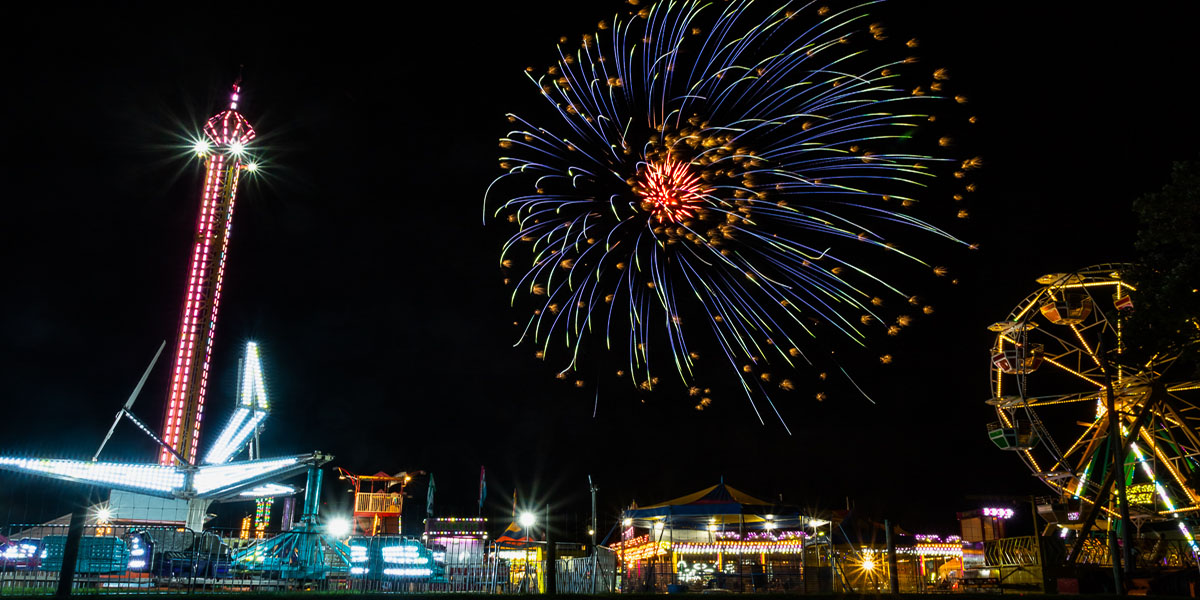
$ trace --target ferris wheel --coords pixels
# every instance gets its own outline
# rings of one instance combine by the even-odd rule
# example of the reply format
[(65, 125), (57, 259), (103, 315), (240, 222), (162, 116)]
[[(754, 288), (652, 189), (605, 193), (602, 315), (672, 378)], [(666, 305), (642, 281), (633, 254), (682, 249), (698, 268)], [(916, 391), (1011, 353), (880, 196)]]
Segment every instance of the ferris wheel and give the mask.
[[(1200, 518), (1200, 401), (1200, 381), (1176, 377), (1171, 368), (1180, 355), (1155, 356), (1148, 362), (1136, 363), (1123, 335), (1123, 322), (1133, 310), (1138, 290), (1125, 279), (1132, 265), (1100, 264), (1071, 273), (1053, 273), (1037, 279), (1040, 287), (1017, 305), (1006, 319), (988, 327), (995, 335), (991, 348), (989, 404), (995, 407), (998, 420), (989, 425), (989, 437), (1000, 448), (1017, 454), (1039, 479), (1055, 491), (1065, 509), (1059, 524), (1085, 520), (1081, 515), (1093, 513), (1101, 519), (1117, 516), (1116, 489), (1124, 482), (1131, 515), (1136, 523), (1176, 521), (1190, 544), (1196, 547), (1184, 519)], [(1113, 444), (1117, 430), (1122, 441), (1118, 455), (1123, 468), (1113, 470), (1109, 444)]]

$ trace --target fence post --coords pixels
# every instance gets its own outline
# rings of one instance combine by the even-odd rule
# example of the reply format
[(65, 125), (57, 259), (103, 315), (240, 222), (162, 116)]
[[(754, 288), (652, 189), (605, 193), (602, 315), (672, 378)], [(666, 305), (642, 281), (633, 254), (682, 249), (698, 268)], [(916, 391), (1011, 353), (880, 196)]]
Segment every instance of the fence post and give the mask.
[(547, 551), (546, 556), (545, 587), (545, 593), (550, 594), (557, 594), (557, 549), (555, 539), (552, 533), (550, 519), (550, 505), (546, 504), (546, 521), (545, 526)]
[(56, 594), (57, 597), (70, 597), (84, 527), (86, 512), (86, 508), (78, 508), (71, 513), (67, 537), (65, 542), (63, 558)]

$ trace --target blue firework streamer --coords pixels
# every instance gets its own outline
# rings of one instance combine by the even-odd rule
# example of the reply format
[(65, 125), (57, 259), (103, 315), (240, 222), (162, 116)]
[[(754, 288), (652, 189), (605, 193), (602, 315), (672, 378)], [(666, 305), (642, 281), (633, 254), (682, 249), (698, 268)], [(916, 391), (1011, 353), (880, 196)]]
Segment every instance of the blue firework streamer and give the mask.
[(868, 46), (888, 36), (869, 16), (873, 1), (838, 10), (805, 2), (689, 1), (653, 3), (605, 21), (577, 44), (560, 43), (556, 62), (546, 70), (526, 69), (550, 109), (536, 122), (510, 113), (514, 129), (500, 140), (502, 173), (487, 190), (484, 211), (517, 226), (500, 254), (514, 304), (532, 304), (518, 342), (536, 344), (538, 357), (563, 357), (562, 379), (578, 369), (588, 340), (627, 357), (628, 367), (617, 372), (645, 390), (676, 380), (698, 397), (699, 347), (716, 347), (761, 420), (763, 401), (779, 416), (770, 392), (795, 388), (790, 379), (772, 379), (768, 367), (809, 365), (821, 325), (833, 326), (836, 336), (866, 346), (874, 332), (895, 334), (908, 318), (893, 321), (883, 307), (890, 299), (903, 307), (916, 299), (882, 273), (898, 260), (945, 273), (897, 245), (912, 235), (963, 244), (951, 234), (907, 212), (923, 199), (937, 173), (951, 171), (959, 178), (980, 164), (977, 158), (962, 162), (912, 150), (917, 132), (929, 126), (935, 106), (954, 102), (941, 91), (946, 72), (927, 73), (924, 87), (904, 85), (918, 63), (908, 56), (880, 64), (869, 57)]

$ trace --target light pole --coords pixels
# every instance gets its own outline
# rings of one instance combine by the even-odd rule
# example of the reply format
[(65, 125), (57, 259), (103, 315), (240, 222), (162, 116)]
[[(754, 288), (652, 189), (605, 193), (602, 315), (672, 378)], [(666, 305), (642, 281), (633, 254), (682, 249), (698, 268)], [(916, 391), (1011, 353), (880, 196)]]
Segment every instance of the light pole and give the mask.
[(590, 473), (588, 476), (589, 489), (591, 497), (591, 518), (589, 531), (591, 538), (592, 552), (595, 553), (595, 549), (597, 542), (596, 538), (597, 526), (597, 501), (596, 501), (598, 489), (593, 482)]
[(597, 590), (597, 581), (599, 577), (599, 559), (596, 546), (597, 544), (597, 514), (596, 501), (598, 489), (593, 482), (590, 473), (588, 476), (589, 489), (591, 497), (591, 516), (589, 532), (591, 540), (592, 573), (591, 582), (591, 593), (595, 594)]
[[(532, 528), (535, 523), (535, 515), (531, 512), (526, 511), (521, 513), (517, 520), (522, 529), (523, 536), (532, 539)], [(527, 543), (525, 547), (524, 586), (527, 593), (533, 593), (529, 582), (531, 570), (534, 561), (530, 560), (529, 547), (531, 546)], [(536, 586), (536, 573), (533, 581)]]

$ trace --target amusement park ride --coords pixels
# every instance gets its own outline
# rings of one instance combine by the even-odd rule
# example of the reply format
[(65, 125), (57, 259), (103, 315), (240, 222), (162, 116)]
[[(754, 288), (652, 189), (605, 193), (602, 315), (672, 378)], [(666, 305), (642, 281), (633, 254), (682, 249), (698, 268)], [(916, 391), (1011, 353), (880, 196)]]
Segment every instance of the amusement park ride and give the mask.
[(991, 354), (990, 401), (999, 420), (989, 425), (989, 436), (996, 445), (1019, 456), (1038, 478), (1053, 489), (1058, 499), (1038, 510), (1066, 538), (1075, 535), (1068, 561), (1075, 562), (1093, 525), (1124, 523), (1122, 536), (1129, 536), (1131, 525), (1140, 532), (1177, 530), (1193, 553), (1199, 550), (1192, 529), (1200, 512), (1200, 382), (1170, 370), (1180, 360), (1180, 352), (1143, 357), (1127, 345), (1125, 318), (1133, 309), (1137, 291), (1128, 279), (1130, 264), (1100, 264), (1071, 273), (1048, 274), (1037, 281), (1042, 286), (1019, 303), (1006, 319), (989, 327), (995, 335)]
[[(372, 581), (384, 586), (414, 581), (437, 581), (444, 577), (444, 553), (436, 556), (419, 541), (398, 535), (404, 485), (413, 478), (408, 474), (359, 476), (340, 471), (355, 482), (357, 530), (334, 531), (336, 519), (321, 523), (318, 514), (323, 476), (322, 467), (333, 458), (320, 452), (264, 459), (257, 439), (271, 411), (257, 343), (248, 343), (240, 365), (237, 399), (231, 416), (198, 463), (200, 432), (237, 187), (242, 174), (257, 170), (247, 147), (255, 137), (254, 129), (237, 110), (241, 80), (233, 86), (229, 107), (206, 121), (203, 138), (192, 147), (206, 165), (200, 208), (185, 284), (185, 292), (161, 433), (157, 434), (131, 410), (167, 342), (162, 343), (90, 461), (0, 455), (0, 469), (110, 488), (102, 530), (121, 524), (127, 530), (124, 539), (98, 533), (91, 544), (105, 543), (124, 553), (114, 568), (131, 572), (155, 571), (169, 577), (174, 571), (166, 557), (177, 550), (190, 553), (192, 565), (205, 547), (226, 566), (210, 568), (209, 576), (231, 567), (239, 573), (277, 576), (283, 579), (321, 580), (333, 576)], [(203, 527), (213, 501), (255, 501), (254, 540), (250, 540), (250, 521), (243, 526), (243, 542), (234, 548), (222, 541), (214, 545), (204, 541), (220, 538)], [(158, 445), (157, 460), (141, 463), (100, 462), (99, 457), (118, 424), (126, 417)], [(292, 524), (289, 503), (280, 535), (264, 535), (272, 498), (297, 494), (297, 490), (278, 481), (306, 471), (302, 516)], [(21, 549), (1, 539), (9, 550), (19, 554)], [(247, 451), (246, 459), (233, 460)]]
[[(91, 460), (79, 460), (0, 456), (0, 469), (111, 488), (110, 511), (118, 518), (134, 522), (176, 523), (200, 532), (213, 501), (246, 500), (295, 494), (295, 489), (275, 482), (308, 470), (304, 520), (314, 527), (320, 468), (333, 457), (318, 452), (274, 458), (259, 458), (255, 441), (270, 411), (257, 344), (250, 342), (243, 357), (237, 405), (228, 423), (211, 444), (201, 465), (196, 462), (216, 324), (237, 188), (242, 172), (254, 173), (257, 164), (249, 158), (247, 145), (255, 138), (255, 130), (237, 110), (241, 80), (233, 86), (229, 107), (209, 119), (203, 129), (205, 138), (195, 143), (194, 151), (205, 163), (205, 175), (189, 267), (185, 277), (185, 296), (170, 375), (170, 384), (161, 434), (157, 435), (131, 412), (133, 404), (162, 352), (161, 346)], [(121, 418), (128, 417), (159, 446), (157, 462), (137, 463), (100, 462), (99, 456)], [(232, 460), (250, 445), (251, 449), (247, 460)]]

